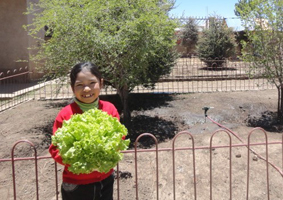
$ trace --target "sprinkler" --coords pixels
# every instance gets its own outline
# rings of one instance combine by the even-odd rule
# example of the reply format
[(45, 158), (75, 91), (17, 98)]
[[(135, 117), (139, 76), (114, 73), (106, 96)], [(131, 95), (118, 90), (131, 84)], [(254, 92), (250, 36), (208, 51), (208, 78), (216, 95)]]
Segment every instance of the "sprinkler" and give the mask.
[(207, 112), (210, 108), (214, 108), (212, 107), (206, 107), (208, 106), (202, 108), (202, 110), (204, 110), (205, 117), (205, 121), (206, 123)]

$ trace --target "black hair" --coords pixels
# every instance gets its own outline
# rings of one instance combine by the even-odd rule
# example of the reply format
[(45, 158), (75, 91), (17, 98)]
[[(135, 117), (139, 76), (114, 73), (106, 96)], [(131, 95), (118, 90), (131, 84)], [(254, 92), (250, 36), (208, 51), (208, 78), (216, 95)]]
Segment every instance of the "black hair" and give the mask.
[(81, 62), (83, 63), (79, 63), (75, 65), (74, 65), (70, 73), (70, 75), (71, 87), (74, 88), (75, 83), (77, 76), (77, 74), (83, 70), (84, 68), (91, 72), (92, 74), (98, 78), (100, 85), (101, 83), (102, 76), (97, 66), (94, 64), (90, 62)]

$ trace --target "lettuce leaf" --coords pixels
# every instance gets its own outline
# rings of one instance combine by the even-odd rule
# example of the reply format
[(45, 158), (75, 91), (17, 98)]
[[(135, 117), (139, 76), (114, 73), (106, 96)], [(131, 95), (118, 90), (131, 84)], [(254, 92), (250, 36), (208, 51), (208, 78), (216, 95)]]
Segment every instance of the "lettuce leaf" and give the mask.
[(81, 114), (75, 114), (68, 120), (63, 122), (63, 126), (56, 131), (55, 135), (52, 136), (52, 144), (58, 148), (64, 164), (70, 165), (68, 170), (75, 174), (86, 173), (86, 174), (95, 171), (103, 172), (107, 173), (123, 158), (123, 154), (119, 151), (128, 149), (130, 141), (129, 140), (123, 140), (122, 137), (127, 135), (128, 132), (125, 126), (120, 123), (117, 118), (115, 118), (100, 110), (96, 109), (92, 109)]

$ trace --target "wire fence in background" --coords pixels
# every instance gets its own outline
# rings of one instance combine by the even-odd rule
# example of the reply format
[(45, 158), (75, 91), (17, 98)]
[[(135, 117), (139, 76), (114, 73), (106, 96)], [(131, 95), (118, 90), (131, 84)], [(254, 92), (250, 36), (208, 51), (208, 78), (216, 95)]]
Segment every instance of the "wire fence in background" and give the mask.
[[(139, 86), (134, 89), (131, 93), (188, 93), (226, 91), (238, 91), (255, 90), (274, 89), (275, 87), (267, 82), (269, 81), (263, 78), (262, 79), (263, 68), (253, 72), (253, 76), (251, 79), (249, 75), (249, 64), (242, 61), (233, 61), (225, 60), (224, 64), (220, 67), (209, 68), (198, 58), (193, 56), (189, 58), (182, 58), (178, 59), (176, 64), (169, 75), (162, 77), (156, 84), (154, 89), (150, 89)], [(67, 79), (58, 79), (42, 81), (29, 81), (29, 75), (30, 73), (27, 68), (21, 68), (19, 69), (9, 70), (5, 72), (0, 72), (0, 112), (18, 104), (33, 99), (39, 100), (44, 99), (67, 99), (72, 98), (72, 91), (69, 83)], [(105, 95), (112, 94), (116, 94), (116, 89), (106, 86), (101, 93)]]

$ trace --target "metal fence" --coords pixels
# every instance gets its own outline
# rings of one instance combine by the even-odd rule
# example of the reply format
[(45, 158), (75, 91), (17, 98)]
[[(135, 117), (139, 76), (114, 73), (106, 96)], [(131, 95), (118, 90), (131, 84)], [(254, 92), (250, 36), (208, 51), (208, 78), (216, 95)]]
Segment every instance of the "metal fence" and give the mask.
[[(131, 150), (124, 151), (124, 159), (117, 165), (114, 198), (118, 200), (147, 199), (177, 200), (190, 199), (210, 200), (215, 199), (245, 200), (257, 199), (280, 200), (283, 195), (283, 173), (282, 169), (283, 159), (283, 138), (281, 134), (277, 141), (270, 141), (266, 132), (260, 128), (253, 129), (247, 135), (246, 141), (236, 133), (220, 124), (217, 124), (222, 128), (209, 135), (201, 135), (201, 141), (208, 141), (206, 145), (197, 146), (198, 135), (192, 134), (186, 131), (180, 132), (174, 137), (170, 146), (165, 147), (158, 143), (157, 139), (150, 133), (141, 134), (136, 140), (135, 147)], [(28, 141), (19, 141), (12, 147), (11, 158), (0, 159), (0, 165), (6, 166), (0, 177), (0, 185), (1, 199), (5, 200), (14, 199), (27, 199), (56, 200), (61, 199), (59, 188), (61, 180), (62, 167), (57, 165), (49, 156), (38, 156), (34, 145)], [(31, 150), (32, 156), (23, 158), (15, 156), (17, 147), (25, 142)], [(155, 141), (155, 146), (148, 149), (140, 149), (139, 142), (143, 137), (148, 137)], [(253, 139), (254, 135), (259, 135), (263, 137)], [(45, 187), (50, 185), (54, 187)], [(213, 123), (217, 123), (210, 119)]]
[[(161, 78), (153, 90), (139, 86), (134, 89), (133, 93), (189, 93), (204, 92), (227, 91), (261, 90), (274, 88), (274, 86), (269, 84), (267, 80), (262, 77), (262, 69), (253, 72), (253, 78), (249, 78), (248, 74), (250, 69), (248, 64), (241, 61), (233, 61), (225, 60), (225, 61), (222, 67), (209, 68), (195, 56), (190, 58), (180, 58), (170, 74)], [(0, 112), (20, 103), (34, 99), (64, 99), (72, 97), (72, 92), (67, 79), (60, 79), (41, 81), (29, 81), (29, 75), (30, 73), (27, 68), (21, 68), (19, 69), (9, 70), (4, 72), (0, 72)], [(115, 89), (110, 87), (106, 87), (102, 90), (102, 94), (110, 94), (117, 93)]]

